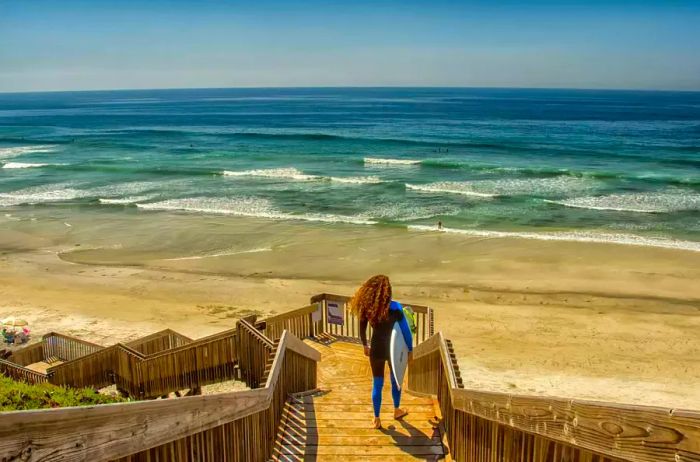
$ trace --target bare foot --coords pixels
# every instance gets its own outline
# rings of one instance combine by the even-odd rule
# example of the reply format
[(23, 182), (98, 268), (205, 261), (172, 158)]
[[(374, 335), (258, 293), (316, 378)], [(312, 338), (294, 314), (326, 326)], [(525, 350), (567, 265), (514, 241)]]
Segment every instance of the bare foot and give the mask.
[(382, 427), (380, 418), (376, 417), (373, 420), (372, 424), (372, 428), (377, 429), (383, 428)]
[(394, 418), (395, 420), (399, 420), (406, 416), (408, 413), (409, 412), (405, 410), (400, 408), (395, 408), (394, 413)]

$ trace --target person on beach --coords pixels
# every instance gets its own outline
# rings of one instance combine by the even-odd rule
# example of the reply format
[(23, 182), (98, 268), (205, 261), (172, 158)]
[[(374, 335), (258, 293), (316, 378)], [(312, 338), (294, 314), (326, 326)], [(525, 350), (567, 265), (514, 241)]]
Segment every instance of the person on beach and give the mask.
[[(374, 416), (372, 427), (376, 429), (381, 428), (380, 414), (385, 371), (385, 363), (389, 362), (391, 387), (394, 409), (394, 419), (401, 419), (409, 413), (400, 407), (401, 392), (391, 371), (390, 354), (390, 340), (394, 323), (398, 322), (409, 350), (409, 363), (412, 359), (412, 333), (403, 312), (403, 307), (399, 303), (392, 300), (392, 289), (389, 278), (384, 275), (375, 275), (366, 281), (356, 292), (350, 303), (352, 311), (360, 321), (360, 335), (365, 355), (369, 357), (373, 380), (371, 396), (373, 405)], [(373, 332), (370, 343), (367, 342), (367, 325), (372, 325)]]

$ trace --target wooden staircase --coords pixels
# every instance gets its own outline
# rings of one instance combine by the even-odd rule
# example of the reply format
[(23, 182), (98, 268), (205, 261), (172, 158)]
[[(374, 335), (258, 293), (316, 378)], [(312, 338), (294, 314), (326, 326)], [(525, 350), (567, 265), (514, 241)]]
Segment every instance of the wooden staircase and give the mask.
[(264, 386), (267, 381), (270, 371), (271, 371), (277, 349), (279, 345), (279, 340), (277, 340), (272, 343), (274, 343), (274, 347), (268, 356), (265, 365), (264, 371), (261, 378), (260, 386)]
[(446, 338), (445, 342), (447, 346), (447, 349), (450, 360), (451, 365), (454, 372), (456, 383), (459, 388), (463, 388), (463, 382), (459, 368), (458, 361), (454, 349), (453, 345), (451, 340), (447, 339)]
[(439, 428), (439, 410), (431, 398), (419, 397), (403, 392), (401, 406), (409, 411), (409, 415), (399, 421), (393, 420), (393, 407), (387, 370), (380, 416), (383, 424), (383, 429), (377, 430), (371, 428), (372, 411), (371, 394), (371, 374), (368, 361), (360, 345), (343, 342), (334, 342), (330, 346), (308, 341), (322, 356), (318, 372), (320, 390), (290, 396), (286, 403), (271, 460), (283, 462), (318, 461), (380, 461), (384, 462), (426, 460), (437, 460), (446, 457)]

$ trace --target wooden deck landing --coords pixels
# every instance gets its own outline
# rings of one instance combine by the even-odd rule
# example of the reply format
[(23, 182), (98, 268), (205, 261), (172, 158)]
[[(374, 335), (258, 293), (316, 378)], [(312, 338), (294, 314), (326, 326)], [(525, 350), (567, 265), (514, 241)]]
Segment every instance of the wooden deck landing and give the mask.
[(361, 345), (344, 341), (336, 341), (327, 345), (307, 340), (306, 342), (321, 353), (322, 357), (318, 371), (319, 393), (291, 398), (286, 405), (272, 460), (279, 461), (378, 461), (387, 462), (443, 459), (444, 455), (440, 432), (436, 425), (439, 409), (432, 399), (415, 396), (403, 391), (401, 406), (409, 411), (409, 415), (400, 421), (394, 421), (388, 369), (385, 381), (381, 414), (384, 429), (378, 430), (370, 428), (372, 416), (371, 391), (371, 376), (368, 359), (363, 355)]

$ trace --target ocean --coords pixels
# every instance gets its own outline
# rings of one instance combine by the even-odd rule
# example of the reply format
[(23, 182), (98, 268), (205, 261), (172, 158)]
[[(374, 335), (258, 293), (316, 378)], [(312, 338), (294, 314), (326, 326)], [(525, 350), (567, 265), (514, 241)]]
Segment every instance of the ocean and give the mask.
[(138, 214), (147, 220), (154, 212), (315, 223), (320, 226), (389, 227), (420, 233), (439, 231), (474, 236), (632, 244), (700, 251), (700, 93), (564, 90), (409, 88), (307, 88), (301, 89), (198, 89), (0, 94), (0, 216), (77, 213)]

